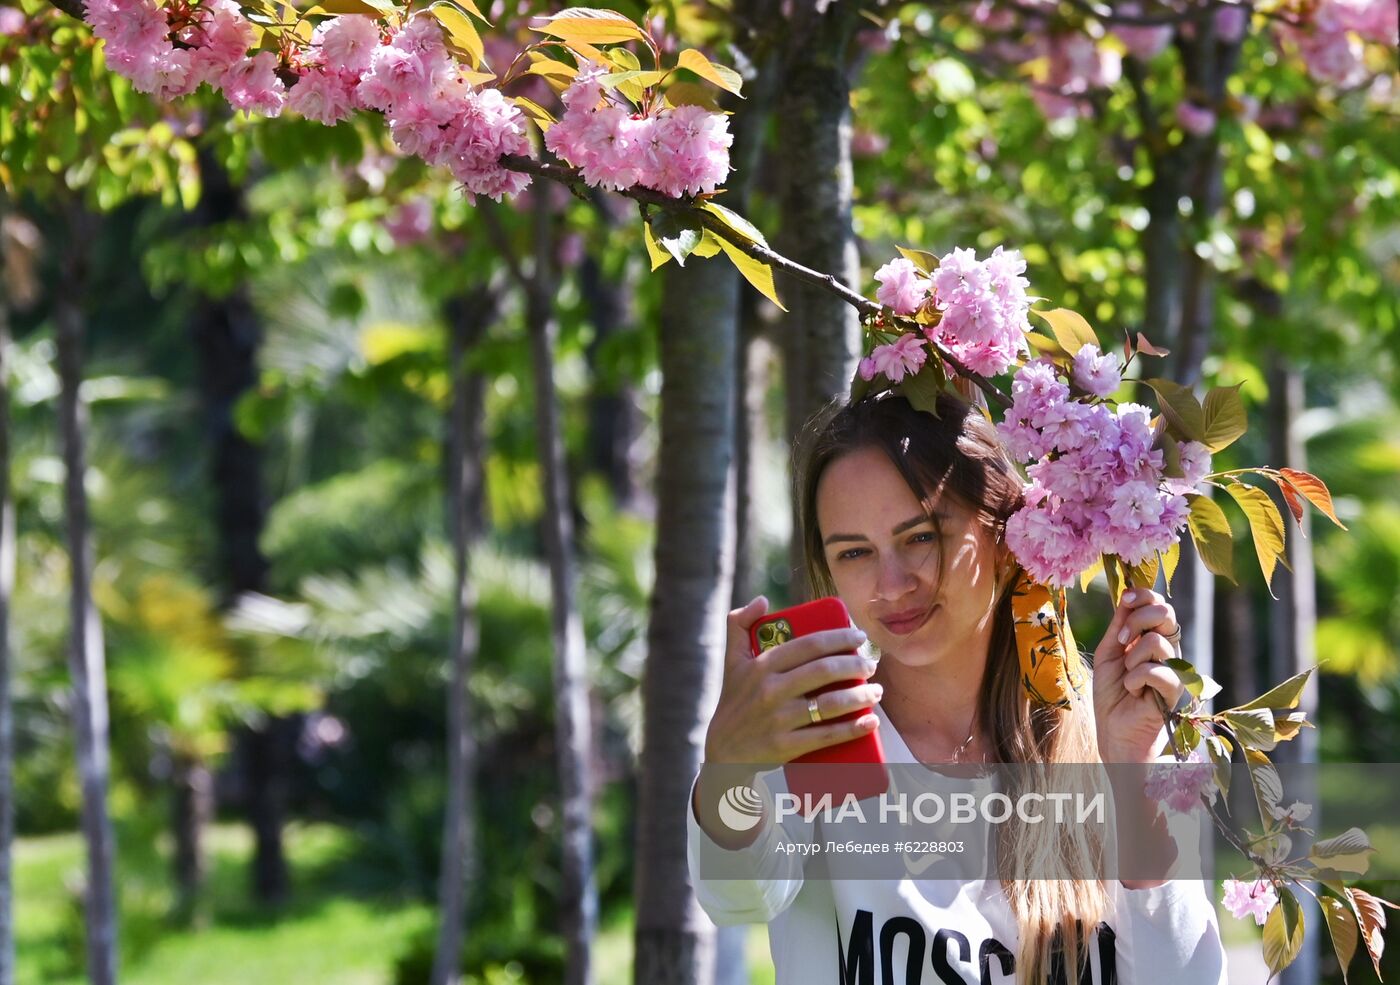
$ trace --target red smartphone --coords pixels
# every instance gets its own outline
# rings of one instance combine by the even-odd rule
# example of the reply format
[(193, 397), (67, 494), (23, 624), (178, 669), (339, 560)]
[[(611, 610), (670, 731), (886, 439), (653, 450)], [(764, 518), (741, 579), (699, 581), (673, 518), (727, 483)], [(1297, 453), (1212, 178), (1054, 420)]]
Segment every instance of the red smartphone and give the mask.
[[(878, 730), (844, 742), (812, 751), (795, 758), (784, 766), (788, 790), (797, 796), (805, 814), (810, 814), (824, 795), (831, 794), (833, 808), (838, 808), (849, 794), (862, 799), (883, 793), (890, 784)], [(765, 614), (750, 629), (751, 656), (755, 656), (790, 639), (823, 630), (847, 628), (853, 624), (843, 602), (835, 596), (820, 598), (810, 602)], [(863, 683), (866, 679), (857, 677), (831, 683), (809, 692), (806, 697)], [(873, 710), (868, 706), (823, 722), (853, 720)]]

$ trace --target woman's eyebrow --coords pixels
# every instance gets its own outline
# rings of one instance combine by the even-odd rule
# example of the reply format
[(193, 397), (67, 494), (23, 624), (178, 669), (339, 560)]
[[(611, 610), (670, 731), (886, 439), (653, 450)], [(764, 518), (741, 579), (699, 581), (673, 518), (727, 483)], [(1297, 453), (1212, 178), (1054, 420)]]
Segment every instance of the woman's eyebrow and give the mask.
[[(897, 535), (911, 528), (930, 521), (936, 518), (940, 520), (947, 520), (947, 514), (937, 511), (930, 514), (916, 516), (901, 522), (892, 529), (892, 534)], [(864, 535), (854, 534), (835, 533), (828, 536), (823, 542), (824, 546), (840, 541), (862, 541), (867, 539)]]

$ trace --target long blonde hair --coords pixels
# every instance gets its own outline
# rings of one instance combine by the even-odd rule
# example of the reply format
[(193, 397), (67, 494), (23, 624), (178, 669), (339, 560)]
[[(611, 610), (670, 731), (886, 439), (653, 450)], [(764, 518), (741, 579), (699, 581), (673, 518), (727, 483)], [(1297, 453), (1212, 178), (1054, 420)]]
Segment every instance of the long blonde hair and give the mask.
[[(805, 556), (805, 574), (814, 597), (838, 594), (826, 561), (816, 514), (816, 489), (824, 468), (839, 455), (874, 446), (886, 454), (930, 514), (939, 495), (957, 496), (1000, 539), (1007, 519), (1023, 504), (1022, 481), (990, 421), (973, 404), (945, 391), (937, 400), (938, 417), (914, 409), (904, 397), (886, 390), (852, 404), (833, 399), (807, 422), (794, 449), (793, 481), (796, 521)], [(1075, 982), (1089, 961), (1089, 937), (1111, 908), (1104, 880), (1046, 876), (1050, 873), (1091, 873), (1103, 855), (1103, 832), (1097, 826), (1059, 824), (1049, 826), (999, 825), (997, 847), (1001, 860), (1011, 860), (1011, 872), (1040, 874), (1039, 878), (1000, 879), (1018, 926), (1017, 981), (1040, 982), (1054, 966), (1067, 958)], [(998, 762), (1027, 765), (1007, 772), (1015, 784), (1034, 789), (1047, 783), (1042, 765), (1099, 763), (1091, 699), (1080, 696), (1067, 708), (1033, 705), (1023, 686), (1012, 612), (1011, 586), (1020, 570), (1012, 563), (997, 588), (994, 621), (986, 669), (977, 700), (977, 718)], [(940, 583), (946, 558), (940, 553)]]

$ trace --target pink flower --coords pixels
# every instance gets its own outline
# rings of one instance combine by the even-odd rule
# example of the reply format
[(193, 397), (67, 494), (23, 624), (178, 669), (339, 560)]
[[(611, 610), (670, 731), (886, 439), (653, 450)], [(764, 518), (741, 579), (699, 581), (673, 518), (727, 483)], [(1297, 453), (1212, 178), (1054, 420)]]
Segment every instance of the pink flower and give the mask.
[(1176, 106), (1176, 117), (1179, 124), (1187, 133), (1197, 137), (1203, 137), (1209, 135), (1216, 127), (1216, 115), (1213, 110), (1183, 101)]
[(877, 373), (887, 376), (893, 383), (899, 383), (907, 373), (915, 374), (929, 356), (924, 340), (912, 333), (905, 333), (896, 342), (877, 346), (872, 351), (870, 356), (862, 360), (859, 367), (862, 378), (869, 381)]
[(221, 76), (219, 85), (230, 104), (235, 108), (270, 117), (279, 115), (285, 101), (285, 86), (276, 74), (277, 55), (270, 51), (262, 51), (254, 56), (236, 63)]
[(1214, 27), (1217, 40), (1228, 44), (1235, 44), (1242, 39), (1249, 24), (1250, 9), (1242, 4), (1219, 7), (1214, 16)]
[(253, 42), (252, 27), (232, 0), (212, 0), (198, 8), (198, 23), (184, 32), (186, 41), (193, 46), (191, 54), (191, 70), (200, 81), (217, 87), (219, 79), (235, 64), (244, 58)]
[(303, 76), (292, 88), (287, 98), (286, 107), (305, 117), (327, 125), (333, 125), (349, 117), (355, 110), (352, 82), (340, 74), (314, 69)]
[(415, 199), (402, 204), (386, 217), (384, 224), (397, 246), (405, 247), (424, 240), (431, 231), (433, 215), (431, 203), (424, 199)]
[[(1154, 25), (1113, 24), (1112, 33), (1120, 39), (1133, 56), (1144, 62), (1149, 61), (1166, 48), (1170, 44), (1173, 33), (1172, 24)], [(1141, 14), (1140, 4), (1134, 2), (1125, 2), (1118, 5), (1121, 13), (1135, 16)]]
[(17, 8), (7, 7), (0, 9), (0, 36), (16, 36), (24, 29), (26, 22), (25, 14)]
[(931, 283), (909, 259), (901, 257), (887, 263), (875, 272), (874, 277), (880, 284), (875, 296), (879, 302), (893, 309), (897, 315), (912, 315), (922, 306), (928, 295)]
[(373, 55), (380, 42), (378, 26), (371, 18), (361, 15), (345, 15), (328, 19), (318, 26), (313, 37), (313, 44), (318, 46), (327, 71), (359, 76), (369, 69)]
[(1121, 383), (1121, 370), (1116, 354), (1101, 354), (1097, 345), (1090, 344), (1082, 347), (1074, 356), (1072, 378), (1076, 385), (1097, 397), (1107, 397), (1115, 391)]
[(1175, 813), (1188, 814), (1202, 807), (1201, 796), (1206, 794), (1213, 803), (1217, 795), (1217, 789), (1214, 782), (1214, 768), (1207, 755), (1198, 748), (1191, 751), (1185, 760), (1180, 762), (1151, 764), (1144, 790), (1147, 796), (1162, 802)]
[(1265, 922), (1268, 914), (1278, 901), (1278, 896), (1273, 886), (1268, 880), (1262, 878), (1249, 882), (1231, 879), (1224, 881), (1222, 903), (1233, 916), (1240, 918), (1250, 915), (1254, 917), (1257, 925), (1262, 926)]

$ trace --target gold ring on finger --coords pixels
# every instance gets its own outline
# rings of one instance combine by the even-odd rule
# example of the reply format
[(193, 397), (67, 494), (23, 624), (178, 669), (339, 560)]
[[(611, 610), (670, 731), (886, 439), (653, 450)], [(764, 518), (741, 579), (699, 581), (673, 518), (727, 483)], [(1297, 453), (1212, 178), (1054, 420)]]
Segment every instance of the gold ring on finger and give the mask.
[(822, 722), (821, 715), (819, 710), (817, 698), (814, 696), (808, 700), (808, 707), (809, 719), (814, 724)]

